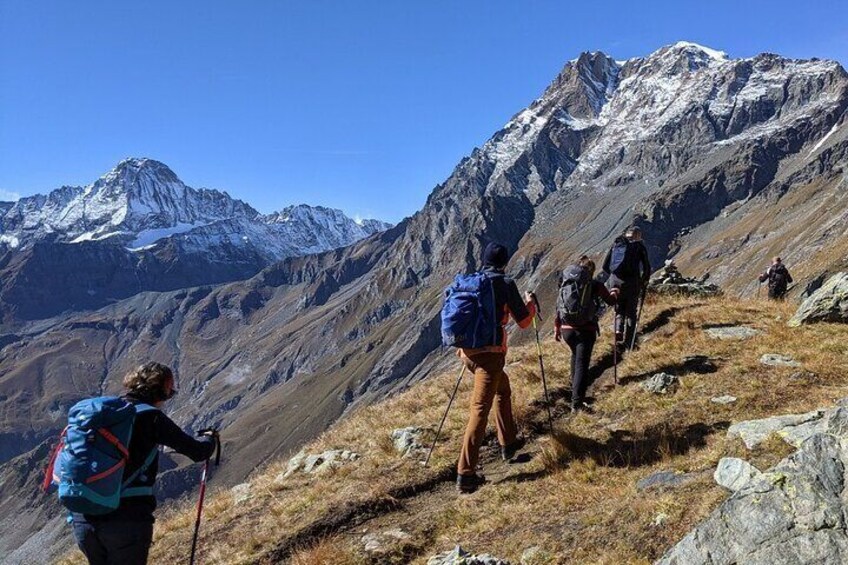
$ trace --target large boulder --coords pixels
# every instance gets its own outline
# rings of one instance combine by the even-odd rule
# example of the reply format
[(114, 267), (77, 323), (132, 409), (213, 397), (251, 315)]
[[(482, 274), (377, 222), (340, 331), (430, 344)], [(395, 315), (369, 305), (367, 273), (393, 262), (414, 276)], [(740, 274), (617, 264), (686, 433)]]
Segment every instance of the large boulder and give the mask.
[(788, 323), (791, 326), (796, 327), (805, 324), (820, 322), (827, 322), (848, 323), (848, 272), (840, 272), (831, 277), (822, 287), (817, 290), (802, 303), (795, 314)]
[(760, 473), (739, 461), (722, 460), (716, 472), (716, 480), (736, 491), (707, 518), (656, 562), (661, 565), (712, 565), (741, 563), (771, 565), (848, 563), (848, 517), (844, 512), (844, 500), (848, 499), (848, 482), (845, 477), (848, 466), (848, 401), (842, 399), (836, 408), (795, 416), (798, 427), (815, 428), (796, 452), (765, 473)]
[(742, 439), (748, 449), (753, 449), (773, 434), (776, 434), (790, 444), (797, 447), (813, 434), (824, 431), (826, 427), (825, 413), (822, 409), (802, 414), (792, 414), (739, 422), (729, 427), (727, 434), (730, 438), (738, 437)]

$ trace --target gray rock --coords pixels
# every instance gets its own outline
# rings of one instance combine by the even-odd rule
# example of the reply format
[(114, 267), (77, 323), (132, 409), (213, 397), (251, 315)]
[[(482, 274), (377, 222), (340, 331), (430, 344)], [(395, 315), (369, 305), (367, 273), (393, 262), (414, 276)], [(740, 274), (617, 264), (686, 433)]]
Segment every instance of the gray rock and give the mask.
[(543, 565), (549, 563), (551, 563), (553, 558), (551, 554), (539, 546), (533, 546), (523, 550), (520, 560), (520, 565)]
[(742, 439), (748, 449), (753, 449), (772, 434), (776, 434), (792, 445), (797, 446), (813, 434), (823, 430), (824, 423), (823, 419), (824, 410), (817, 410), (803, 414), (777, 416), (756, 420), (745, 421), (734, 424), (727, 430), (728, 437), (738, 437)]
[(391, 529), (377, 533), (370, 533), (362, 536), (361, 541), (365, 552), (373, 554), (384, 554), (390, 551), (397, 544), (407, 541), (412, 538), (410, 534), (400, 529)]
[(661, 372), (654, 375), (640, 384), (641, 388), (647, 392), (657, 394), (667, 394), (675, 392), (679, 385), (679, 378), (676, 376)]
[(844, 476), (848, 455), (845, 443), (830, 434), (816, 434), (808, 439), (796, 453), (785, 459), (774, 468), (732, 495), (707, 518), (656, 562), (662, 565), (708, 565), (740, 563), (770, 565), (848, 563), (848, 537), (842, 501), (846, 495)]
[(711, 398), (711, 402), (718, 404), (722, 404), (725, 405), (733, 403), (737, 401), (736, 397), (728, 395), (721, 395), (723, 396), (715, 397)]
[(248, 500), (252, 497), (251, 488), (251, 484), (246, 482), (233, 486), (230, 490), (235, 504), (240, 504)]
[(426, 449), (422, 442), (422, 437), (424, 432), (424, 428), (414, 426), (393, 430), (391, 436), (395, 449), (403, 456), (411, 455), (417, 451)]
[(722, 294), (721, 289), (716, 285), (706, 283), (708, 276), (704, 276), (701, 280), (684, 277), (679, 271), (673, 261), (667, 260), (663, 268), (659, 270), (652, 276), (648, 287), (651, 292), (662, 295), (679, 295), (705, 297), (718, 296)]
[(713, 339), (732, 340), (742, 340), (749, 339), (759, 334), (761, 331), (745, 326), (730, 326), (726, 327), (720, 327), (708, 328), (705, 330), (708, 336)]
[(720, 485), (734, 492), (739, 490), (748, 485), (749, 482), (759, 477), (761, 473), (757, 468), (742, 459), (730, 457), (725, 457), (720, 460), (714, 473), (714, 480)]
[(794, 315), (788, 322), (789, 326), (795, 327), (805, 324), (820, 322), (827, 322), (848, 323), (848, 272), (839, 272), (831, 277), (822, 287), (817, 290), (803, 302)]
[(786, 367), (800, 367), (801, 363), (795, 361), (792, 357), (778, 354), (769, 353), (761, 356), (760, 363), (767, 366)]
[(656, 515), (652, 521), (652, 525), (656, 527), (663, 527), (667, 524), (669, 517), (665, 512), (661, 512)]
[(300, 452), (289, 461), (286, 472), (280, 477), (278, 476), (277, 480), (281, 480), (286, 478), (298, 471), (308, 474), (325, 472), (330, 469), (337, 468), (348, 462), (357, 460), (360, 456), (356, 453), (348, 450), (328, 450), (318, 454), (308, 454), (303, 451)]
[(475, 555), (463, 550), (458, 544), (454, 550), (433, 556), (427, 561), (427, 565), (509, 565), (508, 561), (499, 559), (487, 554), (481, 554)]
[(671, 470), (664, 470), (652, 474), (638, 481), (636, 487), (638, 492), (656, 489), (672, 488), (684, 485), (698, 478), (696, 473), (687, 473)]

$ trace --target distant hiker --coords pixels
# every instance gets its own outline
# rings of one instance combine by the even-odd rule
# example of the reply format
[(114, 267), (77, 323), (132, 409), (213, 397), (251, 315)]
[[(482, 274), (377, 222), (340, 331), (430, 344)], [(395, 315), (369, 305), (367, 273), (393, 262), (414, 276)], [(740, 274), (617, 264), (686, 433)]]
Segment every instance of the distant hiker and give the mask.
[(624, 235), (617, 238), (605, 258), (602, 269), (606, 277), (608, 275), (607, 288), (619, 288), (620, 292), (615, 310), (615, 321), (616, 343), (623, 348), (624, 344), (632, 344), (637, 321), (639, 300), (646, 288), (651, 274), (651, 267), (646, 247), (642, 241), (642, 233), (639, 227), (631, 227)]
[(786, 294), (788, 285), (792, 283), (793, 280), (787, 268), (782, 262), (781, 257), (774, 257), (771, 265), (759, 278), (760, 284), (768, 280), (768, 295), (770, 299), (777, 300), (783, 300)]
[[(458, 347), (458, 355), (474, 375), (474, 386), (469, 409), (469, 416), (457, 469), (457, 489), (463, 493), (474, 492), (486, 480), (476, 472), (481, 447), (491, 406), (495, 403), (497, 431), (503, 460), (511, 460), (523, 443), (517, 436), (517, 428), (513, 418), (509, 378), (504, 371), (507, 348), (507, 334), (504, 328), (511, 316), (522, 329), (530, 325), (536, 312), (533, 293), (526, 293), (523, 299), (514, 281), (505, 275), (504, 270), (509, 260), (509, 254), (505, 246), (491, 242), (485, 249), (483, 256), (483, 270), (472, 275), (460, 275), (448, 290), (442, 315), (442, 331), (444, 344)], [(476, 319), (470, 325), (465, 317), (472, 311)]]
[(598, 321), (598, 300), (602, 300), (611, 306), (616, 304), (619, 291), (616, 287), (609, 291), (601, 282), (594, 280), (595, 262), (583, 255), (577, 264), (567, 267), (561, 274), (555, 324), (555, 339), (566, 343), (572, 351), (571, 363), (572, 389), (571, 411), (586, 410), (585, 394), (590, 384), (589, 369), (593, 347), (600, 332)]
[[(59, 450), (54, 470), (49, 473), (58, 481), (60, 499), (68, 508), (87, 509), (91, 512), (71, 512), (76, 543), (91, 565), (142, 565), (146, 563), (152, 537), (156, 500), (152, 491), (158, 470), (158, 445), (165, 445), (195, 461), (211, 458), (216, 446), (217, 436), (213, 431), (198, 440), (185, 433), (159, 409), (177, 393), (173, 372), (166, 365), (150, 362), (128, 374), (123, 381), (126, 392), (121, 398), (101, 397), (82, 401), (71, 408), (68, 427), (61, 440), (68, 448)], [(78, 474), (89, 472), (87, 466), (99, 473), (82, 478)], [(128, 448), (120, 441), (121, 434), (129, 436)], [(78, 464), (81, 460), (87, 463), (81, 471)], [(97, 459), (106, 460), (99, 468)], [(108, 458), (119, 461), (111, 465)]]

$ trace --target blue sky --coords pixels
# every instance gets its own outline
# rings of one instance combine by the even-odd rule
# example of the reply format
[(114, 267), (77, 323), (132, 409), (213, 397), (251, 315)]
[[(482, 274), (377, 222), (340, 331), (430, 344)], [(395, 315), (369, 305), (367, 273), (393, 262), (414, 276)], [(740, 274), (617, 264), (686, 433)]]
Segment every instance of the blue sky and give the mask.
[(265, 212), (302, 202), (340, 207), (350, 214), (397, 221), (419, 209), (434, 186), (448, 177), (455, 164), (543, 91), (567, 60), (586, 50), (602, 50), (619, 59), (648, 54), (661, 46), (685, 38), (744, 58), (766, 50), (797, 58), (832, 58), (848, 64), (848, 2), (834, 1), (633, 2), (381, 1), (257, 1), (35, 2), (0, 0), (0, 198), (44, 192), (63, 184), (88, 184), (126, 156), (147, 156), (166, 162), (187, 184), (224, 189)]

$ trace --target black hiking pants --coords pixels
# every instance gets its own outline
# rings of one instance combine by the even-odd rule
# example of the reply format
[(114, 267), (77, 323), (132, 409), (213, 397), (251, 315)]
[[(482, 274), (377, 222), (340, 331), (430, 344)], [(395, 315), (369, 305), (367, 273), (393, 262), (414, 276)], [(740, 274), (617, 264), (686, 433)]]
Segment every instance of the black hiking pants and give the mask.
[(77, 545), (87, 559), (90, 565), (146, 565), (149, 551), (152, 540), (153, 522), (117, 521), (101, 521), (91, 522), (75, 519), (73, 523), (74, 535)]
[(588, 330), (562, 329), (562, 339), (571, 349), (572, 396), (571, 403), (572, 407), (578, 407), (585, 399), (586, 391), (591, 384), (590, 365), (593, 348), (597, 338), (597, 332), (593, 329)]
[(787, 288), (786, 286), (780, 287), (769, 285), (768, 294), (769, 298), (773, 300), (783, 300), (786, 294)]
[(616, 287), (620, 289), (618, 301), (615, 307), (615, 331), (617, 336), (617, 340), (623, 340), (627, 346), (632, 343), (633, 335), (636, 329), (639, 302), (641, 295), (641, 285), (639, 279), (629, 280), (622, 280), (613, 275), (610, 278), (607, 284), (608, 288), (612, 288)]

